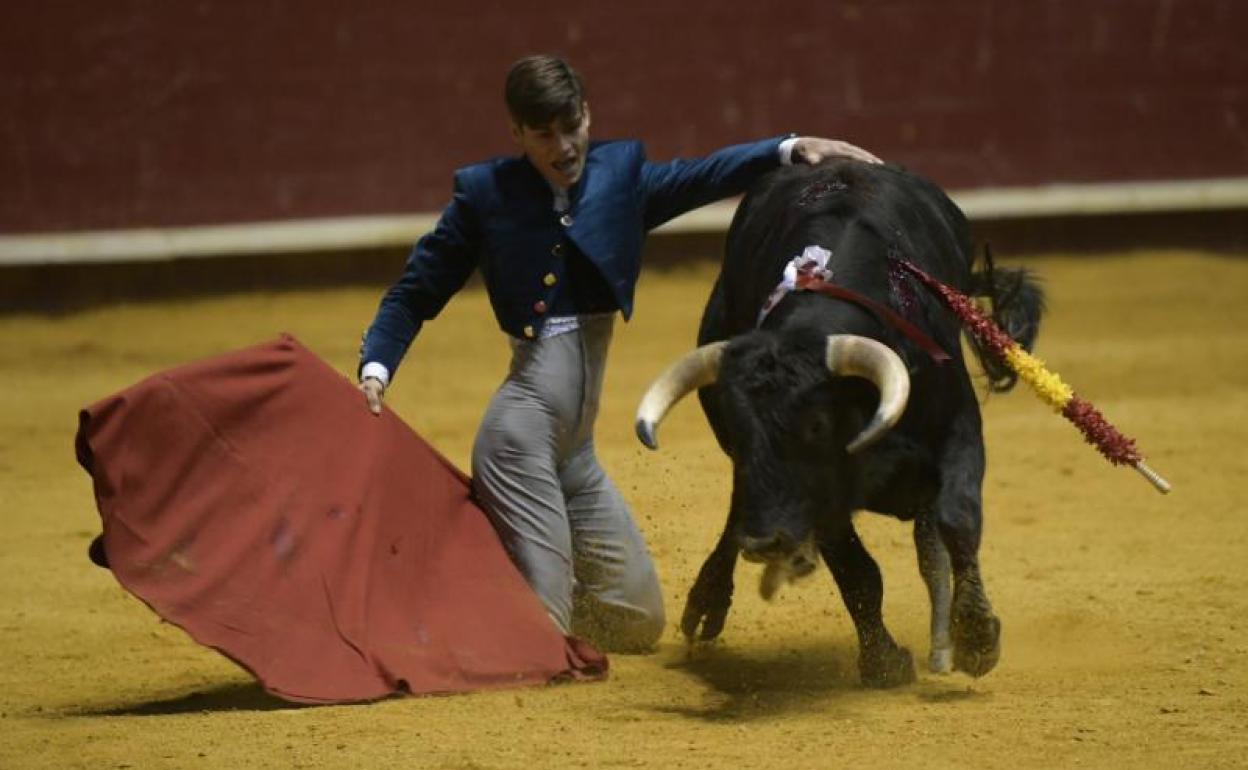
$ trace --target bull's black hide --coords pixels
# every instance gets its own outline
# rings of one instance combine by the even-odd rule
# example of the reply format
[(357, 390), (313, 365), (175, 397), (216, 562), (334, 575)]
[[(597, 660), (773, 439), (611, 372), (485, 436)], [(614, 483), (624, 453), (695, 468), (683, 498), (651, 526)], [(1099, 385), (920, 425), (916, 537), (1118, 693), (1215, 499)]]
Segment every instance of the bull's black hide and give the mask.
[[(719, 443), (733, 461), (733, 488), (727, 526), (689, 593), (681, 624), (686, 636), (710, 640), (721, 633), (733, 594), (733, 571), (738, 554), (767, 564), (761, 589), (768, 596), (784, 580), (813, 570), (818, 553), (829, 567), (858, 631), (862, 682), (872, 686), (892, 686), (914, 680), (910, 652), (896, 643), (883, 624), (881, 572), (855, 533), (851, 514), (865, 509), (913, 521), (918, 561), (932, 600), (931, 667), (938, 672), (956, 668), (977, 676), (987, 673), (998, 661), (1000, 626), (986, 595), (977, 558), (982, 522), (981, 490), (985, 461), (978, 399), (960, 347), (958, 319), (899, 267), (896, 260), (908, 259), (939, 280), (989, 302), (999, 323), (1029, 349), (1035, 338), (1042, 309), (1041, 291), (1023, 270), (993, 270), (990, 257), (977, 268), (965, 216), (937, 186), (897, 167), (842, 161), (781, 169), (753, 186), (732, 222), (722, 269), (703, 314), (696, 351), (685, 359), (674, 378), (657, 380), (639, 413), (639, 431), (652, 441), (658, 420), (676, 399), (695, 388)], [(789, 292), (759, 324), (759, 312), (791, 259), (813, 244), (830, 251), (831, 283), (864, 299), (857, 302), (810, 291)], [(941, 362), (868, 305), (886, 305), (919, 329), (949, 355)], [(1004, 391), (1014, 384), (1008, 368), (980, 356), (991, 389)]]

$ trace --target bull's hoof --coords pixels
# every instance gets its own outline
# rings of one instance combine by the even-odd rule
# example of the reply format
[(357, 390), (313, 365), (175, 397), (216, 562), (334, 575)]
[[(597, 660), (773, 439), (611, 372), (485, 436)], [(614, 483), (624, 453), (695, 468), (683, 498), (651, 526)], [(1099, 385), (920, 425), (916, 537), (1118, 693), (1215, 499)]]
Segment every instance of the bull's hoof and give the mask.
[(951, 634), (954, 642), (953, 661), (954, 668), (975, 677), (983, 676), (994, 668), (1000, 658), (1000, 635), (1001, 625), (999, 619), (990, 612), (980, 614), (955, 614), (952, 625)]
[(905, 647), (891, 646), (868, 654), (865, 650), (860, 656), (859, 663), (861, 681), (864, 686), (879, 689), (891, 688), (913, 683), (916, 679), (915, 667), (911, 653)]
[(937, 674), (947, 674), (952, 672), (953, 668), (953, 657), (954, 653), (952, 647), (933, 647), (929, 654), (928, 663), (928, 667), (931, 672)]
[(690, 593), (683, 611), (681, 621), (681, 630), (688, 641), (709, 641), (718, 637), (723, 630), (732, 601), (731, 584), (726, 592), (721, 589), (713, 592), (695, 590)]

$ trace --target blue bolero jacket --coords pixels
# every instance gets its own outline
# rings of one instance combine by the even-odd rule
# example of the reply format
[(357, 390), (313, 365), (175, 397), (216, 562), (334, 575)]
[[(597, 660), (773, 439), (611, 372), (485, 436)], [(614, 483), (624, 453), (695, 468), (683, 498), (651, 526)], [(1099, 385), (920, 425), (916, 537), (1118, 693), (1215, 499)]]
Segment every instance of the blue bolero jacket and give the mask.
[(544, 324), (549, 295), (564, 276), (567, 249), (576, 248), (596, 267), (626, 320), (631, 315), (645, 232), (683, 213), (719, 199), (740, 194), (760, 175), (780, 165), (778, 148), (786, 135), (758, 142), (727, 147), (702, 158), (657, 163), (646, 160), (643, 144), (632, 140), (591, 143), (581, 179), (569, 191), (569, 208), (563, 216), (553, 210), (553, 191), (538, 171), (523, 157), (501, 158), (461, 168), (454, 174), (453, 197), (434, 229), (415, 244), (400, 278), (385, 294), (361, 350), (361, 363), (376, 361), (386, 366), (392, 376), (424, 321), (434, 318), (479, 267), (500, 329), (517, 338), (535, 338)]

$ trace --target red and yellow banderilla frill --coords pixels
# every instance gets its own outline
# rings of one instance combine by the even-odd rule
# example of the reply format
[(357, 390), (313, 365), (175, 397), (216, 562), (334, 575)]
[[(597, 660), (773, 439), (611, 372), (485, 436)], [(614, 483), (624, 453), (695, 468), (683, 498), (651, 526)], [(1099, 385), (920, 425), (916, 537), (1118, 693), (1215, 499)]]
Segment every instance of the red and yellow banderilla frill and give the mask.
[(1036, 392), (1041, 399), (1079, 428), (1087, 441), (1095, 446), (1111, 463), (1131, 465), (1162, 493), (1170, 492), (1170, 484), (1146, 465), (1133, 440), (1121, 433), (1089, 402), (1081, 398), (1056, 374), (1048, 370), (1042, 361), (1029, 353), (977, 307), (969, 297), (934, 278), (907, 260), (895, 259), (898, 263), (938, 296), (959, 318), (964, 326), (988, 353), (1003, 361)]

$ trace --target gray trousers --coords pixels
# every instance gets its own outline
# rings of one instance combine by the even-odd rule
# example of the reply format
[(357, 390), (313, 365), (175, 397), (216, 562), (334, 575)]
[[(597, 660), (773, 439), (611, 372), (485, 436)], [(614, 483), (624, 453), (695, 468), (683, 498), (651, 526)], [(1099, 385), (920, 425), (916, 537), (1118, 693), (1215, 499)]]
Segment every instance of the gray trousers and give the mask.
[(614, 316), (582, 317), (580, 329), (544, 339), (512, 340), (513, 355), (509, 374), (492, 399), (477, 434), (472, 457), (474, 491), (510, 555), (557, 625), (610, 651), (642, 651), (653, 647), (665, 625), (662, 597), (654, 565), (625, 501), (598, 463), (594, 450), (593, 433)]

